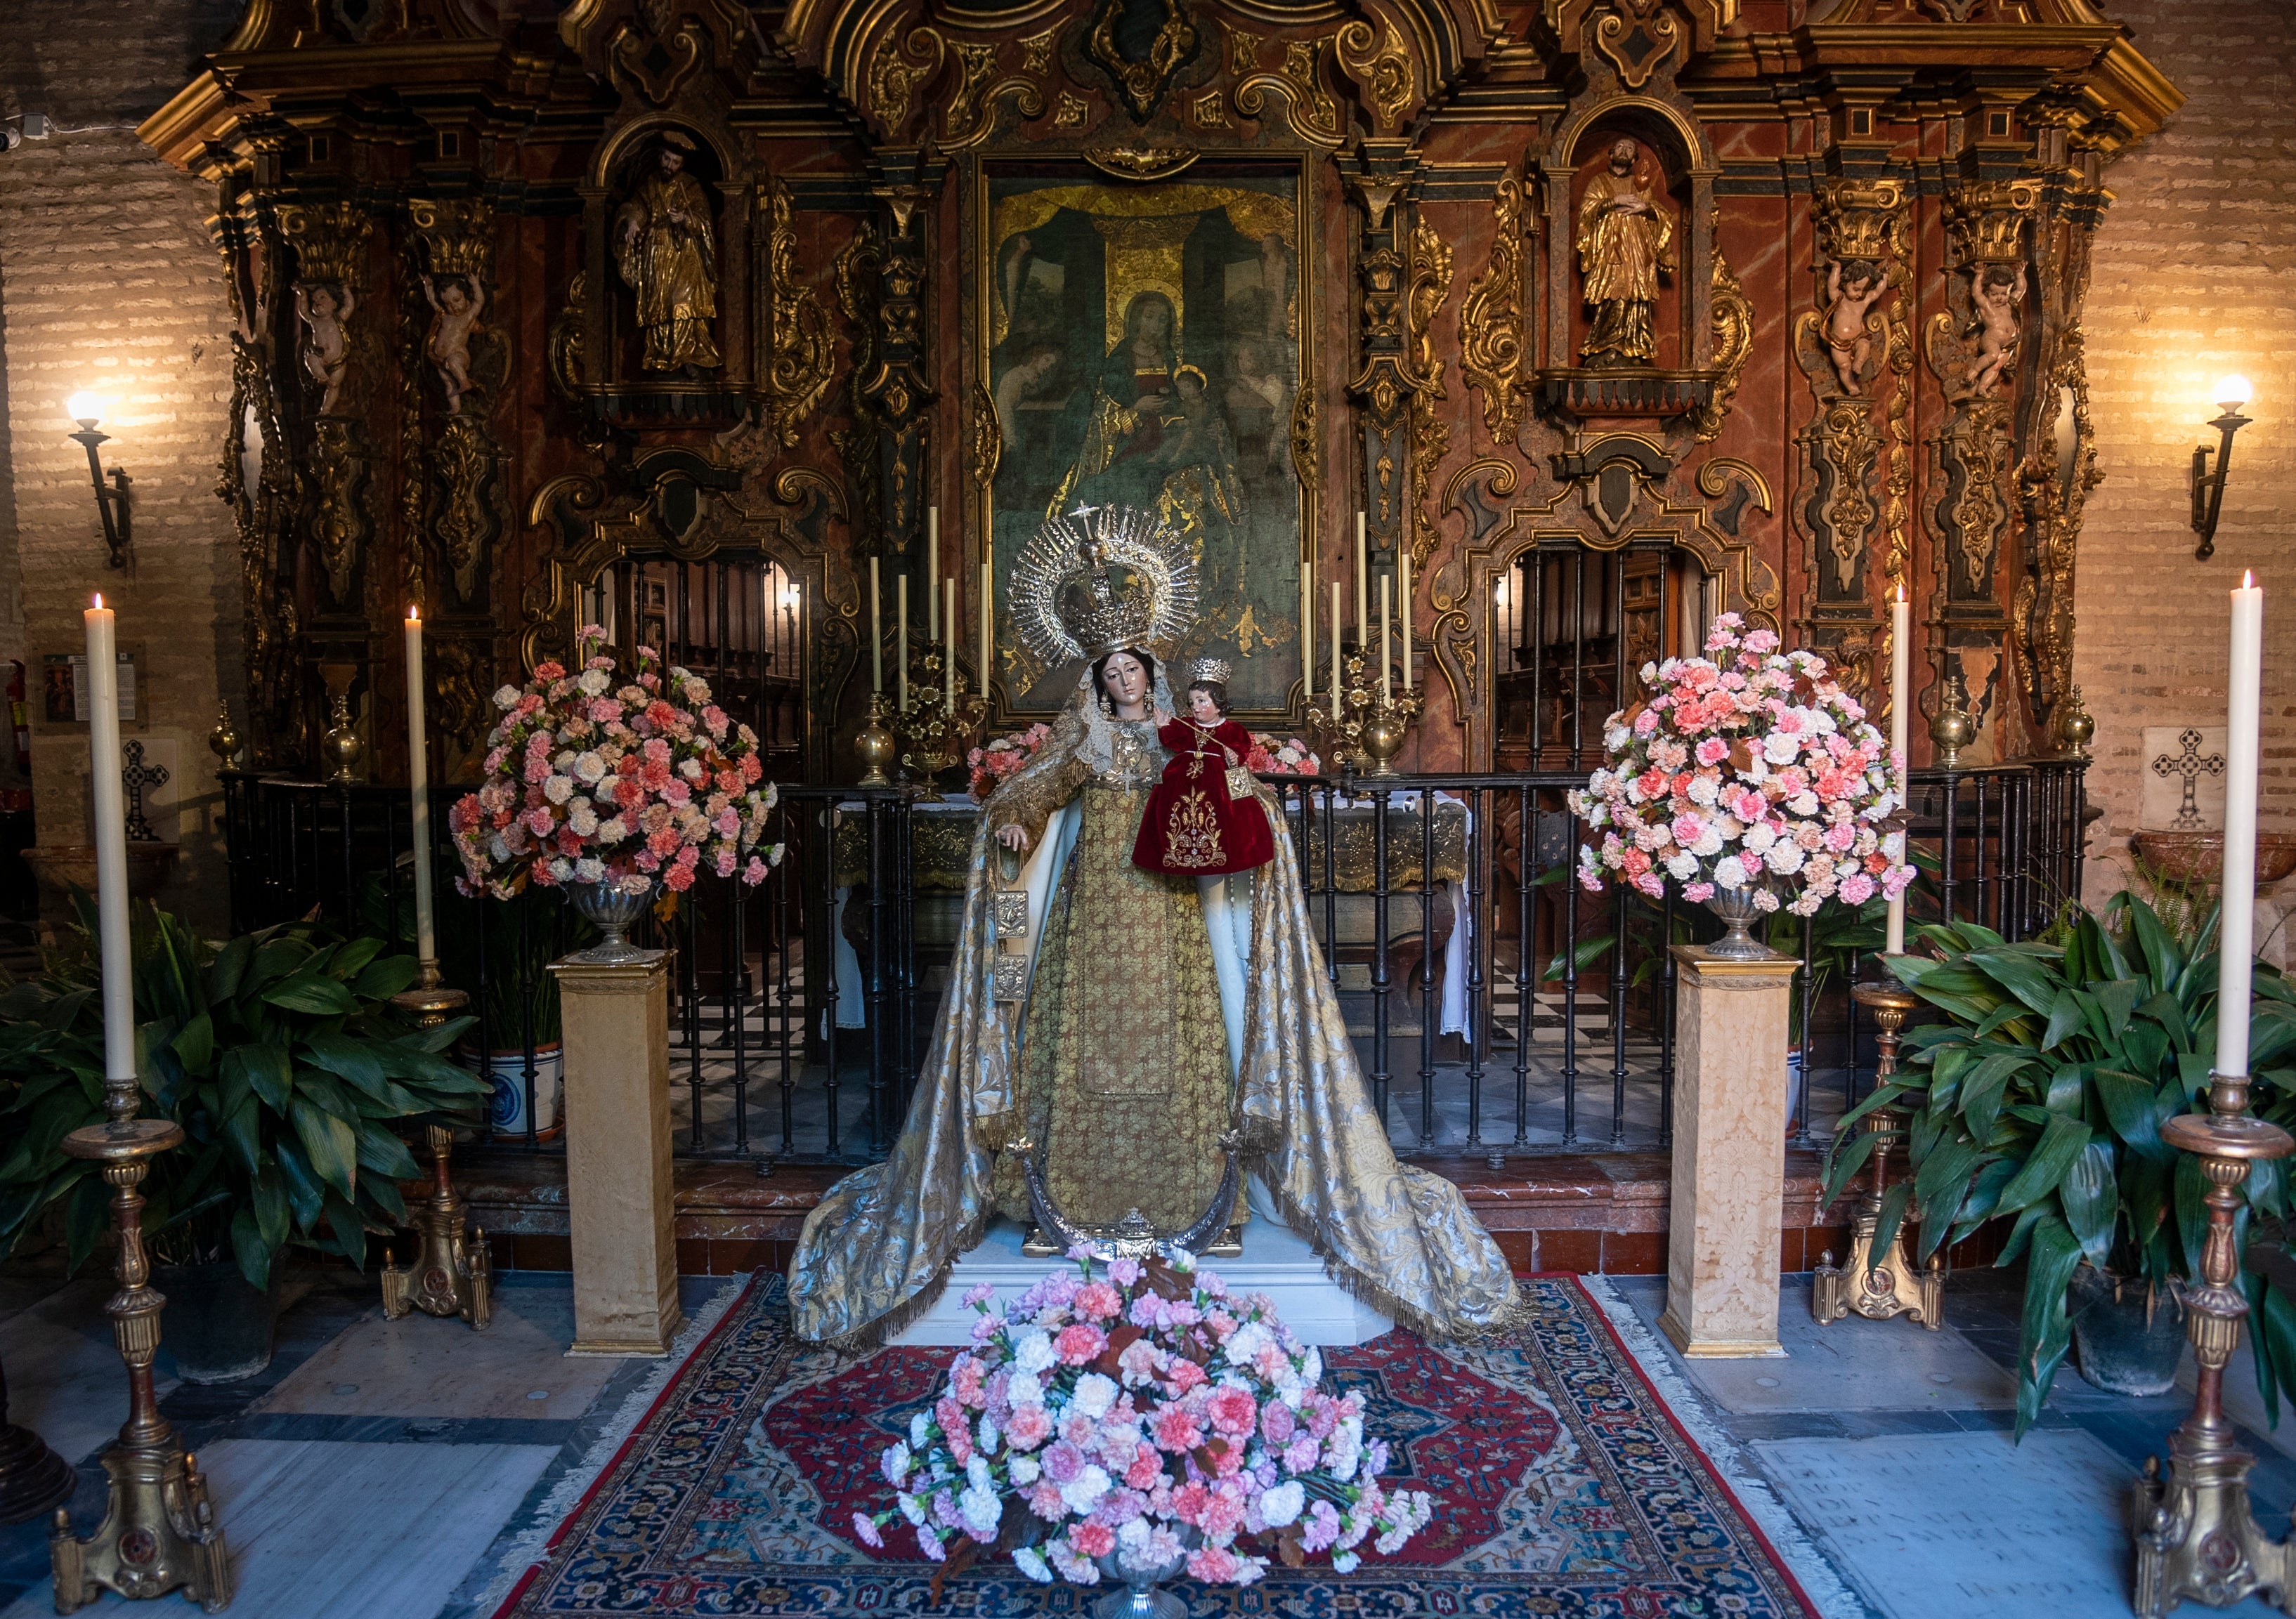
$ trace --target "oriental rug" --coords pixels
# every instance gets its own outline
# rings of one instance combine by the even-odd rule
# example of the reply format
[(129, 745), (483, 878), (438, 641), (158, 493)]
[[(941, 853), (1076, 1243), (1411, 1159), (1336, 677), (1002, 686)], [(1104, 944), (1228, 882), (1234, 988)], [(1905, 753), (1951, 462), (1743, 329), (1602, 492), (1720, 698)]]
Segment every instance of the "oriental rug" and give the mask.
[[(1400, 1328), (1361, 1346), (1324, 1351), (1329, 1379), (1365, 1396), (1365, 1430), (1390, 1441), (1390, 1483), (1433, 1492), (1435, 1519), (1394, 1558), (1368, 1558), (1352, 1574), (1275, 1566), (1260, 1584), (1242, 1589), (1176, 1582), (1193, 1616), (1558, 1615), (1558, 1619), (1658, 1619), (1673, 1615), (1820, 1619), (1819, 1613), (1718, 1472), (1643, 1376), (1578, 1278), (1525, 1278), (1526, 1321), (1512, 1336), (1469, 1346), (1437, 1346)], [(791, 1336), (782, 1278), (760, 1273), (689, 1359), (497, 1612), (496, 1618), (741, 1615), (849, 1616), (939, 1612), (968, 1616), (1085, 1614), (1100, 1591), (1031, 1584), (1006, 1562), (977, 1566), (947, 1581), (938, 1605), (931, 1595), (934, 1566), (897, 1539), (873, 1553), (852, 1534), (852, 1513), (885, 1506), (880, 1454), (935, 1397), (955, 1350), (892, 1348), (852, 1361)]]

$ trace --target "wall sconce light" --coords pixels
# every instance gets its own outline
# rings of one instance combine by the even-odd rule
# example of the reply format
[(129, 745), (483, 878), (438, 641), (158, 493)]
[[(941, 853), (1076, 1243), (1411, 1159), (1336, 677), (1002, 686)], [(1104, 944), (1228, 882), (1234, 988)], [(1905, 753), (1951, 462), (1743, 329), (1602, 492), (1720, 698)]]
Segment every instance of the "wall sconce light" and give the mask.
[(85, 392), (73, 395), (67, 404), (68, 413), (80, 429), (68, 436), (85, 446), (111, 568), (126, 567), (125, 551), (132, 540), (132, 526), (128, 474), (117, 467), (111, 471), (111, 485), (107, 487), (99, 455), (99, 446), (110, 440), (99, 429), (105, 401), (94, 394)]
[(2197, 560), (2207, 560), (2213, 555), (2213, 543), (2235, 432), (2251, 420), (2240, 413), (2251, 397), (2251, 384), (2245, 377), (2233, 375), (2221, 379), (2214, 394), (2223, 413), (2207, 424), (2220, 430), (2221, 439), (2213, 472), (2210, 469), (2210, 449), (2204, 445), (2194, 449), (2191, 477), (2192, 527), (2201, 537), (2194, 554)]

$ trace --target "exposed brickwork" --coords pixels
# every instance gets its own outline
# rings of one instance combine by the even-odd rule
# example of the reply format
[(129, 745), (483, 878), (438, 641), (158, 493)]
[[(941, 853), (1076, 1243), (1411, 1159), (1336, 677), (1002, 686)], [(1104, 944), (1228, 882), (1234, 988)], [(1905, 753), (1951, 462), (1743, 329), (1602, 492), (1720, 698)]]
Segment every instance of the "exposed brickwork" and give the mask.
[[(186, 909), (203, 929), (223, 923), (222, 842), (214, 758), (205, 746), (222, 679), (237, 686), (240, 593), (233, 527), (214, 492), (229, 392), (228, 310), (220, 262), (205, 228), (210, 200), (201, 184), (162, 164), (136, 140), (133, 127), (181, 87), (200, 53), (221, 43), (240, 9), (232, 0), (20, 0), (0, 10), (0, 116), (45, 113), (61, 132), (0, 154), (0, 323), (4, 323), (5, 462), (13, 496), (0, 508), (0, 657), (22, 657), (37, 675), (40, 655), (81, 645), (79, 610), (95, 589), (119, 609), (121, 642), (143, 644), (143, 715), (128, 733), (176, 738), (184, 773), (183, 858), (165, 903)], [(111, 397), (107, 455), (134, 478), (135, 544), (130, 568), (107, 569), (83, 450), (66, 437), (65, 398), (84, 388)], [(86, 726), (35, 724), (35, 807), (42, 843), (85, 841)]]
[[(2287, 6), (2263, 0), (2123, 0), (2110, 10), (2135, 31), (2136, 46), (2190, 98), (2156, 138), (2107, 170), (2114, 200), (2097, 238), (2085, 329), (2103, 485), (2091, 497), (2079, 563), (2076, 672), (2099, 729), (2090, 789), (2108, 813), (2100, 842), (2120, 851), (2137, 820), (2143, 726), (2224, 723), (2227, 589), (2249, 568), (2268, 589), (2261, 803), (2266, 829), (2296, 831), (2296, 506), (2287, 489), (2296, 454), (2296, 36)], [(2216, 379), (2236, 371), (2255, 385), (2254, 423), (2239, 435), (2213, 560), (2194, 560), (2187, 478), (2192, 448), (2207, 438)], [(2093, 862), (2091, 892), (2121, 885), (2118, 868)]]

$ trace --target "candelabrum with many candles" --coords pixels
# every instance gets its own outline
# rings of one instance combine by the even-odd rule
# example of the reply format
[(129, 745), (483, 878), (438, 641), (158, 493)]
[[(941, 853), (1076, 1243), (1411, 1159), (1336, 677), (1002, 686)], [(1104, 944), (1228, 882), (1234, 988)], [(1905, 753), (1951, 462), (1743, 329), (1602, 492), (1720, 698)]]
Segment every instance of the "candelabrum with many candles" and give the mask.
[(156, 1598), (180, 1588), (207, 1612), (217, 1612), (230, 1602), (234, 1587), (225, 1542), (195, 1460), (159, 1410), (152, 1368), (159, 1349), (164, 1296), (152, 1287), (141, 1221), (145, 1200), (139, 1189), (154, 1157), (184, 1141), (184, 1130), (170, 1119), (136, 1117), (141, 1094), (134, 1075), (106, 1080), (106, 1123), (74, 1131), (62, 1143), (66, 1154), (93, 1162), (112, 1190), (118, 1243), (115, 1273), (119, 1288), (104, 1306), (128, 1378), (129, 1413), (117, 1440), (100, 1457), (110, 1483), (106, 1517), (91, 1538), (75, 1536), (67, 1509), (57, 1508), (51, 1536), (54, 1607), (68, 1615), (94, 1601), (105, 1586), (133, 1600)]
[(1359, 652), (1344, 657), (1345, 681), (1340, 690), (1340, 713), (1333, 714), (1328, 695), (1309, 704), (1307, 727), (1329, 764), (1372, 778), (1398, 776), (1393, 762), (1423, 710), (1423, 688), (1417, 684), (1396, 684), (1384, 689), (1376, 671)]
[[(464, 1205), (451, 1182), (449, 1163), (455, 1132), (448, 1124), (427, 1123), (423, 1130), (432, 1161), (432, 1190), (428, 1199), (411, 1213), (419, 1245), (413, 1264), (402, 1267), (388, 1251), (381, 1277), (386, 1319), (398, 1320), (416, 1310), (439, 1318), (460, 1317), (476, 1330), (485, 1330), (491, 1322), (491, 1265), (483, 1231), (466, 1225)], [(423, 961), (421, 984), (393, 997), (393, 1003), (421, 1030), (437, 1029), (468, 1003), (467, 993), (443, 985), (435, 961)]]
[(899, 784), (916, 793), (933, 791), (933, 778), (961, 762), (967, 747), (980, 733), (987, 717), (988, 703), (980, 695), (957, 695), (952, 708), (945, 682), (947, 647), (932, 642), (913, 666), (917, 678), (912, 685), (908, 707), (888, 715), (897, 747)]

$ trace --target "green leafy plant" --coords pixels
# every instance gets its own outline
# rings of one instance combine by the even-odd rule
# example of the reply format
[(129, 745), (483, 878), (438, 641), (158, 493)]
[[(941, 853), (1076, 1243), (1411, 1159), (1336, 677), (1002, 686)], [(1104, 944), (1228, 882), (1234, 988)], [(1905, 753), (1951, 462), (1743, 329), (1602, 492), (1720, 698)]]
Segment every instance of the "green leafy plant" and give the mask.
[[(556, 978), (547, 970), (550, 961), (595, 943), (601, 936), (574, 912), (558, 889), (526, 887), (506, 898), (464, 895), (442, 884), (436, 895), (435, 934), (444, 982), (473, 994), (473, 1018), (467, 1035), (474, 1042), (481, 1032), (496, 1051), (518, 1049), (529, 1036), (537, 1048), (556, 1044), (562, 1037), (561, 1008)], [(362, 894), (360, 913), (365, 927), (408, 941), (416, 936), (412, 886), (401, 886), (395, 904), (379, 878), (369, 878)]]
[[(2069, 1288), (2084, 1262), (2115, 1278), (2161, 1288), (2193, 1275), (2206, 1230), (2205, 1184), (2196, 1162), (2161, 1141), (2162, 1124), (2202, 1106), (2215, 1054), (2218, 969), (2212, 916), (2192, 939), (2179, 939), (2141, 897), (2123, 892), (2099, 914), (2074, 912), (2057, 943), (2012, 943), (1972, 922), (1920, 928), (1936, 956), (1890, 958), (1895, 974), (1942, 1017), (1906, 1034), (1906, 1067), (1845, 1116), (1824, 1196), (1836, 1198), (1869, 1158), (1873, 1135), (1847, 1127), (1878, 1106), (1908, 1108), (1907, 1175), (1889, 1190), (1874, 1243), (1885, 1247), (1915, 1201), (1923, 1213), (1915, 1262), (1997, 1220), (2013, 1222), (1998, 1265), (2026, 1260), (2016, 1430), (2020, 1437), (2038, 1416), (2070, 1345)], [(2296, 1108), (2296, 991), (2259, 961), (2251, 1028), (2251, 1067), (2262, 1093), (2282, 1108)], [(2276, 1165), (2259, 1165), (2249, 1186), (2251, 1204), (2285, 1220), (2285, 1188)], [(2296, 1309), (2280, 1301), (2286, 1360), (2259, 1358), (2268, 1399), (2282, 1366), (2296, 1373)]]
[[(283, 924), (215, 946), (199, 942), (181, 920), (145, 904), (132, 917), (137, 1072), (145, 1113), (180, 1123), (187, 1141), (153, 1160), (144, 1224), (158, 1255), (184, 1263), (234, 1256), (251, 1286), (266, 1288), (275, 1255), (291, 1242), (339, 1254), (363, 1267), (368, 1235), (406, 1222), (398, 1181), (421, 1173), (393, 1126), (403, 1120), (467, 1121), (488, 1086), (439, 1057), (469, 1020), (418, 1032), (399, 1021), (388, 1002), (417, 977), (412, 956), (383, 956), (381, 939), (333, 940), (310, 923)], [(89, 1163), (65, 1156), (61, 1143), (76, 1128), (103, 1122), (104, 1050), (92, 914), (83, 897), (77, 937), (51, 958), (45, 976), (0, 993), (0, 1073), (8, 1082), (0, 1138), (12, 1143), (0, 1159), (0, 1256), (13, 1249), (45, 1210), (62, 1203), (70, 1264), (84, 1263), (108, 1222), (108, 1190)]]

